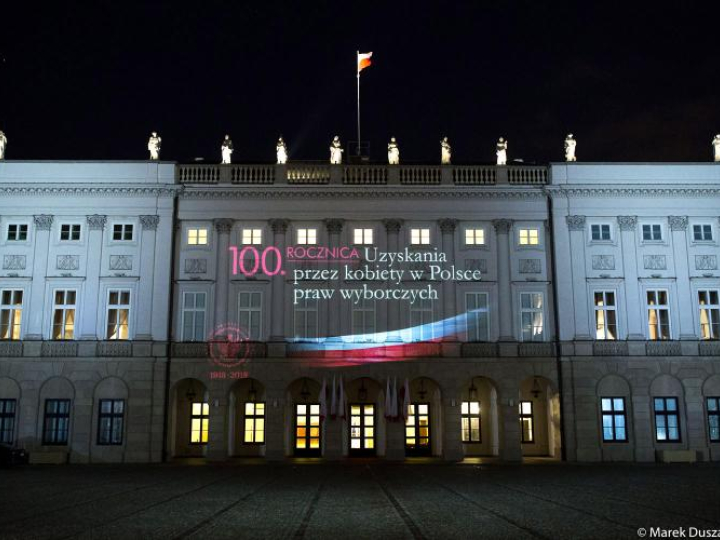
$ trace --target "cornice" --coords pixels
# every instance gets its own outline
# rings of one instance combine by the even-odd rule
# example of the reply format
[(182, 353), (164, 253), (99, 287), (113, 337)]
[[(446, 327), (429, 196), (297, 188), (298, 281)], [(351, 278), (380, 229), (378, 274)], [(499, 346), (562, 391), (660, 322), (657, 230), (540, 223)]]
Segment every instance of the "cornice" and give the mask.
[(337, 188), (309, 189), (305, 188), (247, 189), (216, 189), (186, 188), (178, 195), (185, 199), (326, 199), (340, 198), (361, 199), (398, 199), (402, 198), (433, 199), (445, 198), (450, 199), (543, 199), (547, 196), (541, 189), (503, 190), (480, 189), (476, 190), (456, 189), (383, 189), (363, 188), (359, 189)]
[(0, 195), (11, 196), (42, 196), (46, 195), (59, 196), (100, 196), (104, 197), (127, 196), (146, 196), (173, 197), (184, 189), (181, 185), (147, 186), (128, 186), (124, 187), (108, 186), (71, 186), (13, 185), (0, 185)]
[(671, 197), (675, 198), (680, 196), (689, 197), (697, 197), (720, 196), (720, 187), (700, 186), (701, 185), (640, 187), (627, 186), (603, 187), (574, 187), (570, 188), (562, 186), (545, 186), (542, 190), (550, 196), (571, 197), (608, 198), (619, 197), (643, 197), (648, 198)]

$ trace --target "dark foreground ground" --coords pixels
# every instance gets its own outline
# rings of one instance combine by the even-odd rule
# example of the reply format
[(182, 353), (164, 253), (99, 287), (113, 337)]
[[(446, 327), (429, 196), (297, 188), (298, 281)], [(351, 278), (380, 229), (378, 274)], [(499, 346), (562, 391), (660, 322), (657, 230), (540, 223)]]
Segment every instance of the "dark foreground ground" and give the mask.
[(310, 464), (246, 465), (40, 466), (0, 470), (0, 537), (5, 538), (313, 538), (441, 538), (638, 538), (638, 529), (645, 528), (647, 537), (652, 539), (651, 528), (673, 529), (684, 528), (689, 538), (691, 529), (720, 529), (720, 465), (601, 465), (541, 464), (520, 466), (484, 465), (381, 464), (377, 463)]

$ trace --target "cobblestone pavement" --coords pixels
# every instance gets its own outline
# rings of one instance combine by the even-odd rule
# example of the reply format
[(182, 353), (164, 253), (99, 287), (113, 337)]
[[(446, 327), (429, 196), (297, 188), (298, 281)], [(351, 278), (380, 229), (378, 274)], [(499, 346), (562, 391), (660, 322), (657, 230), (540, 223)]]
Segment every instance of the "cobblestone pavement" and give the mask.
[(649, 539), (653, 527), (668, 529), (684, 528), (689, 538), (691, 526), (700, 529), (720, 529), (720, 465), (577, 465), (573, 464), (491, 465), (391, 464), (364, 462), (358, 463), (297, 463), (242, 465), (112, 465), (23, 467), (0, 470), (0, 538), (133, 538), (335, 538), (442, 538), (638, 538), (638, 529), (644, 528)]

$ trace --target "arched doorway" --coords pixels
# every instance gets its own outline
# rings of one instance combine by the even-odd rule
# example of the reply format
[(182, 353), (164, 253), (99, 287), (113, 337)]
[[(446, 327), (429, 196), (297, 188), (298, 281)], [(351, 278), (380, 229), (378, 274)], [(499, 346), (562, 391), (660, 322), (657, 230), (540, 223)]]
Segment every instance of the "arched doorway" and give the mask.
[(541, 456), (560, 457), (560, 407), (559, 394), (550, 381), (544, 377), (534, 376), (523, 380), (520, 386), (518, 409), (522, 452), (523, 456)]
[(286, 454), (302, 457), (322, 457), (323, 441), (323, 424), (320, 412), (320, 393), (321, 385), (316, 381), (306, 377), (293, 381), (288, 387), (286, 395), (286, 425), (288, 429), (286, 433)]
[(256, 379), (249, 378), (239, 380), (233, 385), (229, 393), (228, 436), (229, 445), (228, 456), (265, 456), (266, 415), (267, 405), (265, 397), (265, 387)]
[(471, 378), (463, 385), (460, 396), (461, 430), (460, 436), (463, 443), (465, 456), (498, 456), (500, 448), (500, 430), (498, 410), (498, 394), (496, 385), (489, 379), (481, 376)]
[(345, 392), (348, 405), (348, 409), (343, 431), (343, 447), (347, 449), (347, 455), (351, 457), (372, 456), (384, 456), (386, 445), (384, 390), (378, 382), (368, 377), (362, 377), (352, 381), (346, 385)]
[(171, 390), (171, 411), (170, 452), (173, 457), (201, 457), (206, 454), (209, 437), (209, 425), (210, 405), (207, 387), (199, 380), (192, 378), (188, 378), (177, 382)]
[(439, 385), (433, 380), (427, 377), (419, 377), (410, 381), (410, 396), (405, 429), (405, 452), (408, 457), (423, 456), (442, 456), (442, 410), (441, 391)]

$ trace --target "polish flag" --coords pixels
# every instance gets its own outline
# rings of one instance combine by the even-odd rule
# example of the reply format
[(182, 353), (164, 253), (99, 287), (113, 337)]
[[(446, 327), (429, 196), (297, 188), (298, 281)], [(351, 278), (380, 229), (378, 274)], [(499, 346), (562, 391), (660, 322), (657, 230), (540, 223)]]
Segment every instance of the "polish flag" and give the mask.
[(327, 415), (327, 404), (326, 391), (327, 387), (325, 378), (323, 378), (323, 381), (319, 396), (320, 411), (320, 415), (321, 421), (324, 420)]
[(385, 415), (386, 419), (390, 419), (392, 414), (391, 397), (391, 386), (390, 377), (388, 377), (386, 382), (385, 403)]
[(357, 57), (358, 67), (358, 74), (365, 68), (371, 66), (372, 62), (371, 59), (373, 52), (367, 53), (358, 53)]
[(339, 381), (339, 390), (338, 395), (337, 414), (343, 421), (346, 417), (346, 399), (344, 391), (344, 387), (343, 378), (341, 374)]
[(403, 397), (402, 412), (403, 420), (407, 421), (410, 403), (410, 388), (408, 379), (406, 378), (404, 382), (404, 387), (402, 391)]
[(333, 376), (331, 392), (330, 391), (331, 396), (330, 413), (331, 418), (334, 420), (336, 416), (337, 412), (336, 391), (336, 385), (335, 376)]

